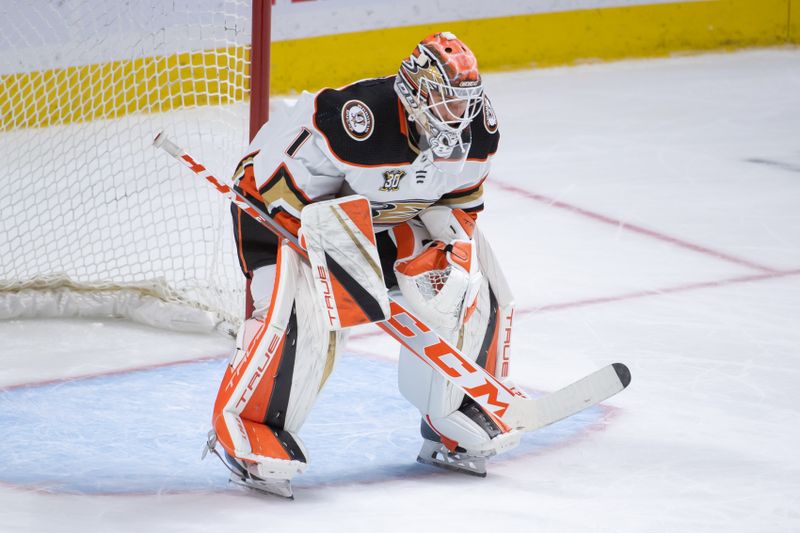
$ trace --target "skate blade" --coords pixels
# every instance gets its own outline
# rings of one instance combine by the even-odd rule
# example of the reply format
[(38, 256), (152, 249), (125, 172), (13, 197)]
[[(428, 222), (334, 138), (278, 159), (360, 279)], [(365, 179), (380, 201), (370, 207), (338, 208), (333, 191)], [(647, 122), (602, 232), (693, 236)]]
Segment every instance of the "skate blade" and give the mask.
[(467, 466), (462, 466), (461, 464), (451, 463), (447, 463), (432, 459), (428, 459), (418, 456), (417, 459), (417, 463), (425, 464), (451, 471), (476, 477), (485, 478), (487, 475), (485, 468), (471, 468)]
[(232, 483), (255, 491), (264, 494), (278, 497), (294, 501), (294, 497), (290, 480), (258, 480), (252, 479), (246, 480), (233, 476), (228, 480)]
[(451, 452), (441, 444), (426, 440), (417, 458), (417, 462), (464, 474), (480, 477), (486, 477), (486, 457), (480, 457), (468, 456), (464, 454)]

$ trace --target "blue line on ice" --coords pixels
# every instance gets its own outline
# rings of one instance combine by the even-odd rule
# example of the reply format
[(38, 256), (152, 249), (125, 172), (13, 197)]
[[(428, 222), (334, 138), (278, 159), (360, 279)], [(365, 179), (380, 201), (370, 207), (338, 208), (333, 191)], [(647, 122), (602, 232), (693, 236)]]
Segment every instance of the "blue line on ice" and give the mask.
[[(0, 458), (0, 482), (58, 492), (101, 494), (151, 493), (224, 490), (227, 486), (227, 470), (212, 456), (199, 460), (208, 429), (211, 408), (226, 362), (213, 360), (0, 391)], [(295, 480), (295, 487), (377, 482), (423, 475), (439, 471), (414, 462), (420, 443), (418, 413), (396, 390), (396, 366), (388, 362), (345, 354), (340, 360), (301, 433), (310, 455), (310, 468)], [(602, 421), (609, 409), (598, 405), (557, 424), (525, 436), (517, 449), (494, 459), (494, 463), (530, 454), (569, 442)]]

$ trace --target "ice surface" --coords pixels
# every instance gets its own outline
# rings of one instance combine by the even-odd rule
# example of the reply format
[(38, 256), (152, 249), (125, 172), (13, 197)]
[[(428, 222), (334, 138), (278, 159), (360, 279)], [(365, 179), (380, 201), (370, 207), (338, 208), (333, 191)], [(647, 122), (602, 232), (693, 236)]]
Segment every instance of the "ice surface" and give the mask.
[[(3, 482), (54, 493), (109, 494), (151, 494), (226, 490), (228, 474), (215, 457), (201, 463), (200, 452), (209, 428), (209, 414), (227, 359), (197, 361), (9, 389), (0, 398), (0, 425), (7, 435), (0, 443), (0, 457), (14, 458), (5, 462)], [(420, 448), (419, 413), (397, 392), (395, 363), (361, 356), (345, 356), (341, 361), (300, 434), (309, 453), (310, 470), (294, 482), (295, 489), (347, 485), (358, 481), (379, 483), (411, 477), (425, 477), (437, 472), (413, 462)], [(527, 437), (521, 445), (498, 460), (509, 461), (576, 440), (599, 426), (615, 412), (607, 407), (595, 406)]]
[[(317, 452), (293, 503), (256, 497), (218, 484), (220, 471), (198, 462), (200, 442), (186, 438), (189, 431), (202, 435), (216, 377), (230, 343), (218, 337), (175, 334), (119, 322), (23, 321), (0, 323), (0, 427), (5, 441), (0, 447), (0, 532), (304, 530), (308, 531), (471, 531), (513, 528), (526, 532), (800, 531), (800, 388), (800, 71), (800, 50), (776, 49), (490, 75), (486, 84), (500, 121), (502, 140), (487, 190), (487, 210), (479, 221), (506, 265), (518, 301), (511, 377), (533, 390), (553, 390), (605, 364), (622, 360), (633, 370), (633, 384), (584, 422), (573, 420), (556, 432), (528, 435), (518, 456), (492, 462), (486, 479), (438, 473), (413, 464), (416, 416), (397, 395), (392, 375), (396, 349), (391, 341), (369, 329), (358, 330), (305, 431)], [(106, 471), (146, 456), (151, 462), (125, 472), (138, 494), (99, 495), (125, 483)], [(371, 404), (364, 379), (372, 373), (377, 379), (379, 403)], [(172, 476), (160, 458), (185, 450)], [(101, 473), (100, 489), (86, 484), (87, 465)], [(169, 419), (185, 431), (169, 434)], [(132, 445), (108, 453), (127, 438)]]

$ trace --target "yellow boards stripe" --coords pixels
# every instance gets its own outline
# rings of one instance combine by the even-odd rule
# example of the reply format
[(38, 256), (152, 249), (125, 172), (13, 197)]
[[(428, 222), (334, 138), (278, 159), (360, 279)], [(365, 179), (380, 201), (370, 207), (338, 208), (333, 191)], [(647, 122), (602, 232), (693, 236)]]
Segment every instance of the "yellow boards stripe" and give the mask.
[(791, 43), (800, 44), (800, 0), (790, 0), (789, 11), (789, 32), (788, 41)]
[(0, 131), (113, 118), (140, 111), (155, 112), (194, 106), (235, 102), (244, 98), (248, 89), (246, 70), (249, 48), (232, 47), (157, 57), (149, 57), (127, 61), (120, 61), (0, 76), (0, 95), (8, 95), (0, 103)]
[[(475, 51), (483, 71), (562, 65), (585, 61), (659, 56), (683, 52), (800, 42), (800, 0), (710, 0), (548, 13), (375, 30), (276, 42), (272, 44), (271, 93), (282, 94), (346, 84), (354, 80), (393, 73), (421, 38), (437, 31), (453, 31)], [(201, 105), (232, 103), (247, 98), (248, 85), (247, 60), (249, 48), (231, 48), (175, 55), (2, 76), (0, 80), (0, 131), (117, 117), (134, 112), (155, 112)]]
[(326, 86), (339, 86), (357, 79), (393, 73), (419, 40), (428, 34), (444, 30), (451, 31), (465, 41), (475, 53), (482, 71), (562, 65), (589, 60), (613, 60), (623, 58), (661, 56), (676, 52), (782, 44), (787, 40), (788, 0), (720, 0), (646, 5), (539, 14), (386, 29), (273, 43), (272, 90), (278, 94), (303, 88), (311, 90)]

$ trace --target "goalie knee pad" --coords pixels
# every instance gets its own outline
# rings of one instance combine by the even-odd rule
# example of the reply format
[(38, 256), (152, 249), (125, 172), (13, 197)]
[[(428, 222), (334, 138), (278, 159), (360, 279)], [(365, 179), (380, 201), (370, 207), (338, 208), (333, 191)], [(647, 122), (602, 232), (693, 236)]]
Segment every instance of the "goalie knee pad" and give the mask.
[(217, 440), (228, 454), (241, 461), (256, 475), (288, 478), (305, 470), (307, 462), (305, 449), (297, 434), (333, 367), (337, 354), (345, 340), (345, 333), (329, 331), (323, 311), (317, 307), (310, 267), (285, 243), (280, 247), (269, 308), (264, 320), (250, 319), (245, 322), (237, 339), (237, 348), (223, 378), (214, 408), (213, 425)]

